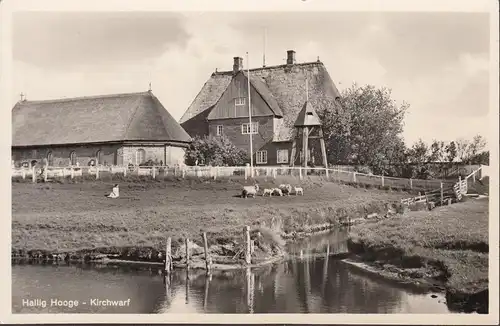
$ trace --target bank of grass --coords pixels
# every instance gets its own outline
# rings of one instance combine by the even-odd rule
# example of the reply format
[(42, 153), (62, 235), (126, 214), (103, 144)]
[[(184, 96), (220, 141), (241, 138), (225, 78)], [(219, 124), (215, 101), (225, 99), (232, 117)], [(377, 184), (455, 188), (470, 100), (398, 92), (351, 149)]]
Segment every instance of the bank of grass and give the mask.
[(242, 184), (251, 184), (243, 180), (215, 180), (175, 179), (170, 181), (132, 182), (120, 182), (120, 199), (106, 198), (114, 182), (90, 181), (75, 183), (52, 183), (48, 184), (12, 183), (12, 250), (21, 254), (32, 251), (53, 252), (73, 252), (81, 250), (90, 250), (102, 252), (124, 252), (143, 248), (152, 252), (165, 251), (166, 237), (172, 237), (174, 247), (180, 247), (186, 237), (202, 246), (201, 232), (207, 232), (209, 246), (243, 242), (243, 227), (247, 225), (253, 229), (268, 228), (277, 233), (306, 230), (310, 226), (320, 224), (334, 224), (350, 216), (357, 217), (376, 212), (383, 212), (386, 203), (398, 202), (409, 194), (399, 191), (357, 188), (319, 180), (279, 180), (259, 181), (262, 187), (271, 187), (287, 181), (295, 185), (301, 185), (305, 191), (304, 196), (262, 197), (244, 199), (240, 198)]
[(397, 269), (401, 277), (408, 277), (422, 280), (444, 286), (452, 297), (448, 298), (453, 301), (453, 295), (465, 298), (488, 290), (488, 254), (489, 250), (488, 237), (488, 198), (481, 199), (469, 199), (463, 202), (447, 206), (439, 207), (431, 211), (410, 211), (406, 215), (369, 225), (358, 225), (352, 228), (349, 243), (349, 249), (358, 254), (366, 261), (374, 263), (383, 269)]

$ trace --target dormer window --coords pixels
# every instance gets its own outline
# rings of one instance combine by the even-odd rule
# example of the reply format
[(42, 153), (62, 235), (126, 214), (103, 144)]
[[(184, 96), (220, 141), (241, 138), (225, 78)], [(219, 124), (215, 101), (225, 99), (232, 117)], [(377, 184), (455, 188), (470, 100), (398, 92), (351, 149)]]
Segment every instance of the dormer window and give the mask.
[(235, 98), (235, 106), (242, 106), (246, 104), (246, 98), (242, 97), (238, 98)]

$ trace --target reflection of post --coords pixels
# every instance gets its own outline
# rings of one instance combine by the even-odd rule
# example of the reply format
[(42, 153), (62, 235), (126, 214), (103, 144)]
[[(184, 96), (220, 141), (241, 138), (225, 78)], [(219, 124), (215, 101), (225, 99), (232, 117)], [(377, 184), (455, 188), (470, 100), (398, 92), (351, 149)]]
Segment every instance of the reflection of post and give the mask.
[(171, 275), (166, 273), (165, 273), (163, 278), (165, 287), (165, 302), (168, 304), (170, 304), (171, 300)]
[(171, 255), (171, 238), (169, 237), (167, 238), (166, 247), (165, 262), (165, 266), (164, 266), (166, 274), (169, 274), (171, 271), (172, 264)]
[(324, 262), (323, 271), (322, 288), (322, 292), (324, 296), (324, 294), (328, 271), (328, 267), (329, 259), (330, 247), (328, 243)]
[(189, 271), (190, 270), (186, 269), (186, 286), (185, 290), (186, 294), (185, 295), (185, 303), (188, 304), (189, 302)]
[(246, 274), (247, 294), (247, 306), (249, 313), (254, 313), (254, 292), (255, 282), (254, 275), (249, 267), (248, 269), (247, 267)]
[(310, 270), (309, 259), (306, 258), (305, 263), (303, 263), (304, 269), (304, 282), (305, 290), (306, 312), (309, 313), (311, 308), (310, 303), (310, 294), (311, 290), (310, 283)]
[(251, 245), (250, 230), (249, 226), (245, 226), (244, 230), (245, 234), (245, 243), (246, 247), (245, 256), (245, 261), (247, 265), (251, 264)]
[(205, 276), (205, 289), (203, 305), (204, 309), (204, 312), (207, 312), (208, 298), (209, 289), (210, 283), (212, 276), (211, 274), (207, 273)]

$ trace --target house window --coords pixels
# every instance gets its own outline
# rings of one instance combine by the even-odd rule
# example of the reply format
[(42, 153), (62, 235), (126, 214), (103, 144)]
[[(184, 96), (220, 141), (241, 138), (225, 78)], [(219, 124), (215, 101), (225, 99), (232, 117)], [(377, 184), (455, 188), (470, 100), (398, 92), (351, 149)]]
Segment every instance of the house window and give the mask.
[(47, 163), (49, 166), (53, 166), (53, 155), (51, 151), (49, 151), (47, 155)]
[(96, 153), (96, 165), (102, 164), (102, 151), (100, 150), (99, 149)]
[(249, 123), (245, 123), (241, 125), (241, 130), (242, 134), (248, 134), (252, 133), (253, 134), (257, 134), (258, 132), (258, 122), (252, 122), (252, 128), (250, 128), (250, 124)]
[(217, 125), (216, 128), (216, 132), (217, 136), (223, 135), (222, 134), (223, 126), (221, 125)]
[(76, 165), (77, 161), (77, 158), (75, 150), (74, 152), (73, 150), (70, 154), (70, 165)]
[(257, 151), (256, 156), (256, 160), (257, 164), (266, 164), (267, 162), (267, 151)]
[(138, 149), (136, 153), (136, 165), (138, 165), (144, 163), (145, 161), (146, 154), (144, 149)]
[(235, 106), (241, 106), (245, 105), (246, 101), (246, 98), (242, 97), (238, 98), (235, 98)]
[(280, 149), (282, 150), (277, 150), (277, 162), (278, 164), (283, 163), (288, 163), (289, 159), (288, 149)]

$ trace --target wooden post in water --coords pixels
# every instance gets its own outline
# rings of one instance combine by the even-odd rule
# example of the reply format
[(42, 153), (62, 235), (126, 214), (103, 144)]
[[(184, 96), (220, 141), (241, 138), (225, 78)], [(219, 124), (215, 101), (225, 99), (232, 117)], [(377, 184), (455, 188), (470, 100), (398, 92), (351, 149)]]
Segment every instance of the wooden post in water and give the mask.
[(166, 244), (165, 263), (165, 271), (167, 275), (170, 274), (172, 265), (171, 254), (171, 237), (168, 237), (167, 240)]
[(245, 226), (244, 230), (245, 234), (245, 241), (246, 245), (245, 260), (246, 264), (251, 264), (251, 243), (250, 232), (250, 228), (249, 226)]
[[(186, 263), (186, 270), (189, 270), (190, 256), (189, 240), (187, 237), (185, 240), (185, 245)], [(187, 274), (187, 277), (189, 277), (189, 274)]]
[(323, 268), (323, 272), (322, 287), (322, 292), (324, 295), (325, 288), (328, 272), (328, 265), (329, 261), (330, 247), (328, 243), (327, 248), (327, 250), (325, 256)]
[(204, 249), (205, 255), (206, 267), (207, 273), (210, 273), (211, 267), (211, 257), (210, 257), (208, 244), (207, 235), (205, 231), (203, 234), (203, 237)]

